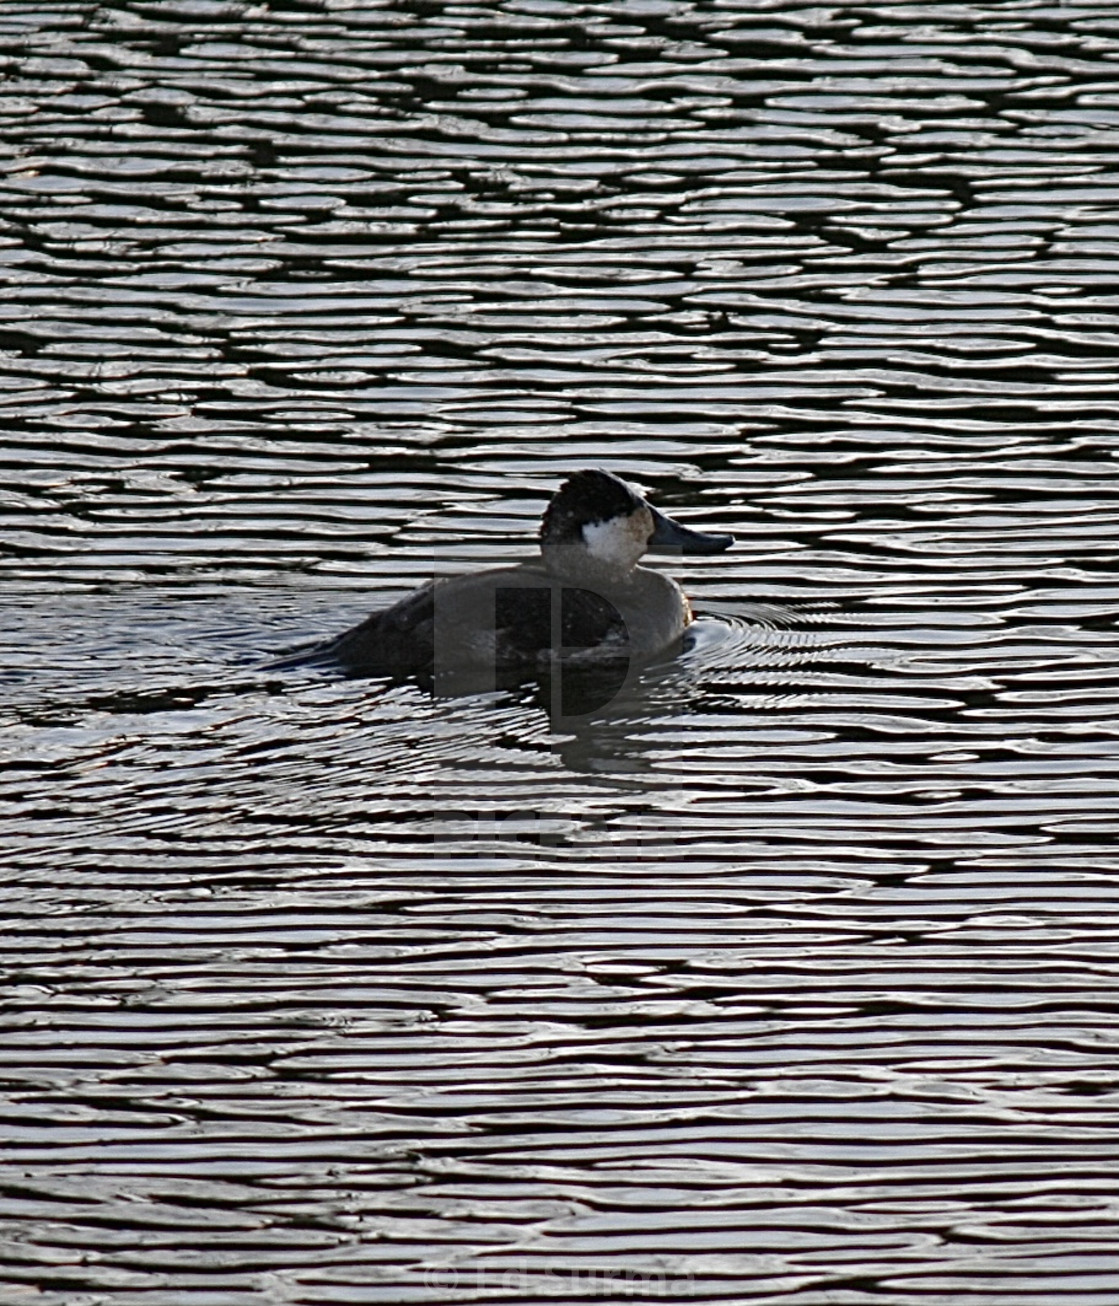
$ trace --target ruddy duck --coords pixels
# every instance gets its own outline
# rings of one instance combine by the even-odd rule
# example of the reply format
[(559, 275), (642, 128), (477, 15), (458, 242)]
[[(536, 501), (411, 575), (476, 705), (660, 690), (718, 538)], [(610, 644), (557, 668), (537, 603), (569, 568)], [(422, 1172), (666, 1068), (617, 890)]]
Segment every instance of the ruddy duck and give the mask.
[(652, 507), (635, 489), (610, 472), (590, 469), (573, 474), (554, 495), (544, 514), (540, 534), (541, 560), (432, 581), (333, 640), (272, 665), (335, 663), (354, 671), (393, 674), (428, 673), (466, 668), (527, 669), (554, 661), (593, 663), (632, 657), (648, 658), (676, 643), (693, 618), (689, 602), (675, 580), (637, 564), (647, 550), (707, 554), (725, 551), (735, 541), (732, 535), (708, 534), (683, 526)]

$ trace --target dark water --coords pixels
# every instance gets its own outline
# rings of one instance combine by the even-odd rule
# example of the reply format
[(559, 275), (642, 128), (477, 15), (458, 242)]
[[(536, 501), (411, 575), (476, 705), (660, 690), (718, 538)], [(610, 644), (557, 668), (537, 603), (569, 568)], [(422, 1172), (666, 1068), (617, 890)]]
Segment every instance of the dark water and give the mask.
[[(1109, 4), (481, 3), (5, 2), (0, 8), (0, 268), (4, 878), (0, 1298), (49, 1306), (605, 1299), (898, 1306), (1111, 1305), (1119, 1298), (1118, 768), (1119, 17)], [(669, 562), (702, 611), (693, 648), (578, 725), (557, 731), (535, 689), (435, 699), (413, 686), (260, 670), (267, 656), (342, 628), (432, 574), (519, 557), (562, 475), (590, 463), (630, 475), (680, 518), (739, 536), (730, 554)]]

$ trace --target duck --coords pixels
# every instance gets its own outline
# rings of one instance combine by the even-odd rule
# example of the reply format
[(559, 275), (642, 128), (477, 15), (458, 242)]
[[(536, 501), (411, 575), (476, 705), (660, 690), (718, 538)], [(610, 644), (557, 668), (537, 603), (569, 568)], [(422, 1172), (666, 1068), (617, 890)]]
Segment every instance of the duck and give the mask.
[(572, 474), (553, 495), (544, 512), (539, 534), (540, 557), (513, 565), (430, 581), (331, 640), (270, 664), (274, 667), (331, 663), (352, 673), (430, 675), (464, 668), (524, 671), (553, 664), (592, 665), (624, 659), (650, 659), (679, 644), (694, 615), (683, 589), (669, 576), (638, 564), (648, 551), (688, 554), (719, 554), (735, 543), (733, 535), (705, 533), (676, 521), (648, 503), (639, 490), (612, 472), (590, 467)]

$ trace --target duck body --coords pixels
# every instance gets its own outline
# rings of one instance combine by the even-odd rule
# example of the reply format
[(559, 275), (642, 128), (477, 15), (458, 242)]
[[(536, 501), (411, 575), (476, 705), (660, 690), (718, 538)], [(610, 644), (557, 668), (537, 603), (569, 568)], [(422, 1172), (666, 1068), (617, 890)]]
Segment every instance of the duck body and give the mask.
[(508, 668), (535, 666), (558, 657), (581, 661), (656, 654), (681, 637), (692, 618), (689, 603), (676, 582), (656, 572), (639, 567), (621, 583), (586, 588), (575, 580), (557, 577), (540, 564), (531, 562), (472, 575), (446, 578), (427, 583), (392, 606), (376, 613), (320, 650), (326, 656), (350, 667), (429, 670), (440, 664)]
[(574, 474), (553, 497), (542, 522), (539, 560), (429, 582), (335, 639), (277, 665), (334, 662), (352, 670), (386, 674), (443, 672), (462, 669), (527, 670), (557, 661), (588, 665), (659, 654), (679, 640), (692, 619), (690, 604), (676, 581), (636, 563), (649, 547), (710, 554), (729, 547), (734, 537), (694, 532), (653, 509), (631, 486), (609, 472), (589, 470)]

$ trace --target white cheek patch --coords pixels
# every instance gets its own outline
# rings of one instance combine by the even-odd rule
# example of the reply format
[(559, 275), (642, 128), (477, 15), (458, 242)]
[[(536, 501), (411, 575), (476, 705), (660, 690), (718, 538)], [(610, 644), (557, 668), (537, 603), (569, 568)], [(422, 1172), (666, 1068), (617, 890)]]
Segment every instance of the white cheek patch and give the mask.
[(615, 518), (605, 522), (585, 524), (582, 529), (584, 542), (591, 556), (606, 564), (617, 567), (630, 567), (645, 552), (646, 538), (635, 529), (637, 525), (633, 516)]

